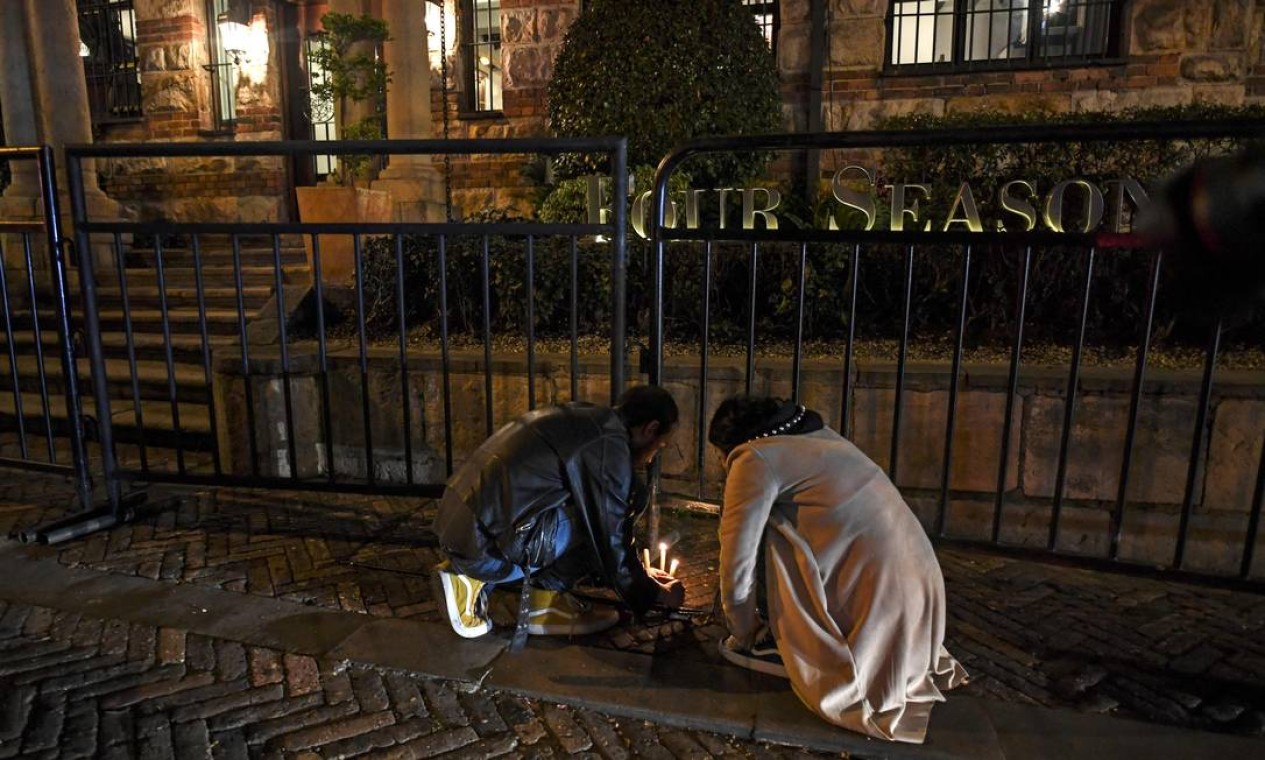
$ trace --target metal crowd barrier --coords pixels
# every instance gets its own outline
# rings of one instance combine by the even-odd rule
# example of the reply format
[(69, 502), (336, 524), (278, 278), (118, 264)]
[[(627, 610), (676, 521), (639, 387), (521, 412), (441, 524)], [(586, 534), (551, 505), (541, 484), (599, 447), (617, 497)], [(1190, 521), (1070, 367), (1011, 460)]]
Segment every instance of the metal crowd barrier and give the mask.
[[(1263, 589), (1265, 584), (1252, 570), (1265, 490), (1265, 446), (1239, 552), (1238, 572), (1230, 574), (1189, 571), (1186, 566), (1189, 533), (1209, 425), (1209, 410), (1223, 329), (1219, 320), (1209, 334), (1183, 496), (1171, 560), (1159, 563), (1140, 563), (1121, 558), (1121, 539), (1128, 510), (1142, 388), (1147, 377), (1164, 251), (1147, 249), (1141, 239), (1127, 234), (1034, 231), (880, 231), (797, 229), (684, 228), (669, 221), (669, 180), (693, 157), (730, 153), (891, 149), (930, 146), (1214, 138), (1255, 139), (1265, 133), (1265, 122), (1244, 122), (1016, 127), (780, 135), (702, 139), (677, 147), (658, 167), (651, 199), (650, 238), (654, 255), (649, 343), (649, 378), (653, 384), (665, 380), (664, 276), (669, 257), (691, 255), (685, 244), (702, 247), (703, 297), (699, 344), (699, 394), (694, 461), (699, 481), (694, 488), (676, 494), (686, 500), (716, 502), (720, 494), (707, 493), (704, 481), (707, 413), (714, 405), (707, 392), (710, 363), (714, 250), (718, 245), (745, 246), (749, 272), (743, 387), (750, 394), (757, 375), (757, 270), (764, 248), (798, 246), (793, 309), (794, 332), (790, 380), (791, 396), (800, 399), (804, 361), (805, 277), (811, 245), (851, 246), (847, 284), (847, 333), (842, 342), (841, 415), (827, 423), (849, 437), (856, 419), (853, 403), (857, 378), (855, 351), (858, 317), (858, 287), (864, 287), (866, 257), (883, 246), (904, 250), (904, 273), (898, 298), (903, 315), (896, 365), (888, 473), (896, 481), (903, 451), (901, 431), (907, 396), (912, 288), (916, 252), (928, 246), (953, 247), (961, 257), (948, 396), (936, 512), (927, 528), (933, 539), (1119, 571), (1166, 574), (1170, 577)], [(1149, 257), (1150, 268), (1136, 332), (1138, 340), (1116, 497), (1109, 511), (1109, 540), (1102, 556), (1070, 551), (1060, 545), (1067, 490), (1069, 450), (1076, 415), (1086, 337), (1086, 322), (1093, 294), (1096, 263), (1103, 258), (1104, 248), (1132, 250)], [(1021, 358), (1025, 343), (1025, 304), (1029, 301), (1032, 255), (1051, 245), (1078, 250), (1084, 267), (1077, 325), (1067, 377), (1053, 496), (1044, 546), (1008, 544), (1002, 537), (1014, 413), (1019, 395)], [(945, 530), (953, 490), (951, 482), (967, 320), (968, 286), (982, 249), (1003, 247), (1015, 253), (1014, 317), (1003, 420), (998, 430), (1000, 454), (990, 528), (984, 537), (957, 538)]]
[[(60, 206), (53, 153), (49, 146), (0, 148), (0, 161), (7, 161), (16, 180), (38, 182), (37, 219), (0, 218), (0, 314), (3, 318), (4, 351), (0, 361), (7, 366), (0, 384), (4, 404), (0, 409), (3, 431), (0, 435), (0, 466), (65, 475), (72, 480), (82, 509), (93, 509), (93, 485), (89, 464), (75, 350), (67, 246), (61, 230)], [(22, 365), (33, 365), (33, 376), (23, 378)], [(59, 526), (46, 526), (55, 532)]]
[[(617, 207), (609, 224), (548, 224), (529, 222), (199, 222), (103, 220), (92, 216), (85, 201), (85, 162), (260, 157), (281, 160), (310, 155), (527, 155), (591, 154), (606, 157), (615, 193), (626, 192), (625, 139), (418, 140), (188, 144), (106, 144), (71, 146), (66, 151), (76, 246), (86, 283), (109, 283), (121, 309), (110, 312), (108, 330), (118, 341), (105, 356), (99, 292), (85, 287), (84, 332), (94, 367), (113, 363), (111, 373), (94, 373), (92, 391), (100, 407), (116, 409), (100, 421), (103, 478), (114, 486), (113, 503), (120, 499), (119, 485), (137, 482), (235, 486), (361, 493), (438, 495), (454, 461), (454, 434), (449, 282), (454, 267), (446, 257), (455, 241), (474, 241), (481, 249), (477, 274), (482, 300), (478, 334), (482, 347), (484, 429), (490, 436), (498, 414), (525, 412), (537, 402), (535, 255), (541, 241), (556, 239), (571, 246), (571, 310), (578, 297), (575, 276), (577, 239), (603, 235), (610, 279), (610, 392), (612, 400), (625, 384), (625, 211)], [(442, 382), (443, 471), (419, 480), (410, 384), (405, 281), (405, 245), (411, 238), (433, 246), (440, 298), (437, 324)], [(390, 240), (397, 325), (393, 338), (403, 433), (402, 477), (383, 477), (381, 452), (371, 424), (370, 343), (366, 322), (366, 246), (377, 237)], [(489, 241), (513, 240), (515, 256), (522, 256), (522, 302), (504, 308), (523, 308), (522, 326), (527, 358), (527, 403), (523, 409), (494, 409)], [(330, 384), (332, 365), (322, 244), (330, 235), (350, 236), (355, 247), (350, 339), (360, 381), (356, 398), (335, 394)], [(249, 471), (232, 470), (222, 460), (221, 438), (239, 431), (221, 429), (225, 419), (211, 388), (217, 352), (231, 353), (244, 379), (245, 433), (239, 445), (249, 449)], [(306, 239), (310, 244), (311, 291), (315, 308), (314, 336), (304, 336), (304, 352), (314, 348), (314, 357), (296, 357), (298, 342), (287, 327), (296, 285), (286, 280), (285, 242)], [(331, 415), (338, 404), (358, 405), (363, 422), (363, 472), (350, 475), (332, 466)], [(260, 404), (255, 365), (265, 359), (276, 362), (281, 412), (277, 451), (258, 441)], [(213, 323), (206, 276), (209, 241), (226, 241), (231, 249), (233, 305), (219, 309), (221, 321)], [(192, 258), (194, 303), (196, 328), (176, 346), (171, 262), (176, 255)], [(271, 272), (272, 315), (254, 314), (245, 299), (243, 255), (261, 240)], [(153, 275), (159, 302), (144, 315), (138, 307), (137, 268), (127, 265), (137, 254), (136, 239), (152, 240)], [(296, 404), (298, 374), (314, 377), (320, 420), (313, 423)], [(177, 379), (190, 376), (174, 355), (177, 349), (193, 353), (207, 391), (194, 396)], [(193, 405), (207, 407), (212, 450), (198, 450), (188, 411)], [(251, 339), (253, 321), (274, 318), (279, 336), (266, 357)], [(161, 332), (161, 352), (143, 361), (139, 325), (142, 318)], [(319, 472), (303, 472), (298, 445), (325, 445), (325, 468)], [(578, 398), (578, 334), (573, 317), (570, 338), (571, 395)], [(162, 392), (141, 389), (144, 374), (165, 376)], [(289, 465), (270, 471), (260, 467), (270, 456)], [(315, 443), (305, 431), (314, 426), (327, 437)], [(114, 266), (102, 266), (99, 252), (109, 250)], [(172, 250), (174, 239), (187, 241), (187, 251)], [(222, 317), (231, 310), (231, 337)], [(119, 457), (125, 443), (130, 454)]]

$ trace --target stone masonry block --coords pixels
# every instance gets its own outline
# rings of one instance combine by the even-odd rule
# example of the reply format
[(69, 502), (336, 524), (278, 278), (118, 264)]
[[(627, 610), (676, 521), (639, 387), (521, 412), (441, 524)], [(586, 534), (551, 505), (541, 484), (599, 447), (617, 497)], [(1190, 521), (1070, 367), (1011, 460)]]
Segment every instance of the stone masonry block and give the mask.
[[(1006, 394), (977, 391), (960, 391), (954, 435), (954, 452), (949, 486), (956, 491), (992, 492), (996, 490), (1000, 462), (1002, 425), (1006, 401)], [(904, 487), (941, 488), (948, 391), (906, 391), (903, 404), (896, 485)], [(853, 441), (884, 468), (889, 469), (895, 394), (893, 389), (859, 388), (856, 392)], [(1022, 402), (1015, 403), (1005, 482), (1007, 491), (1018, 486), (1019, 439)]]
[(1265, 442), (1265, 399), (1224, 399), (1215, 405), (1209, 443), (1207, 472), (1201, 504), (1203, 509), (1211, 511), (1230, 511), (1246, 513), (1250, 509), (1255, 487), (1255, 475), (1261, 461), (1261, 450)]
[[(1196, 407), (1195, 400), (1185, 396), (1144, 396), (1139, 409), (1128, 497), (1130, 502), (1179, 503), (1183, 495)], [(1095, 395), (1081, 398), (1078, 403), (1069, 445), (1065, 498), (1115, 502), (1123, 459), (1123, 447), (1130, 399), (1126, 396), (1108, 397)], [(1064, 413), (1064, 401), (1059, 397), (1040, 395), (1033, 398), (1024, 427), (1023, 481), (1025, 494), (1030, 497), (1047, 498), (1054, 495), (1058, 453)]]
[(837, 44), (830, 47), (829, 67), (878, 69), (882, 68), (885, 51), (885, 31), (884, 20), (882, 16), (863, 18), (841, 18), (836, 21), (838, 31), (834, 33), (841, 38), (848, 40), (847, 44)]
[(504, 35), (502, 42), (506, 45), (514, 45), (529, 44), (539, 41), (539, 36), (537, 30), (537, 10), (530, 9), (522, 9), (506, 10), (502, 12), (502, 28)]

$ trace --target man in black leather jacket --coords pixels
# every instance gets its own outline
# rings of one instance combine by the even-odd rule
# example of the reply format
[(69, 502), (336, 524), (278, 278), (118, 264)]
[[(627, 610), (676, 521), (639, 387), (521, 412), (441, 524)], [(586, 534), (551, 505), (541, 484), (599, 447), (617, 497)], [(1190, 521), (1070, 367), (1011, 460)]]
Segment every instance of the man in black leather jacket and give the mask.
[(577, 403), (533, 411), (506, 425), (481, 445), (451, 478), (440, 503), (435, 529), (448, 560), (437, 569), (453, 630), (471, 639), (492, 629), (486, 609), (489, 588), (530, 578), (521, 603), (520, 630), (534, 634), (583, 634), (605, 629), (619, 621), (615, 609), (594, 608), (566, 593), (578, 580), (591, 575), (615, 589), (623, 601), (639, 616), (656, 603), (674, 608), (683, 602), (684, 590), (680, 582), (641, 565), (634, 544), (634, 522), (646, 505), (647, 494), (634, 469), (648, 464), (674, 433), (679, 413), (670, 394), (656, 386), (636, 386), (623, 394), (614, 409)]

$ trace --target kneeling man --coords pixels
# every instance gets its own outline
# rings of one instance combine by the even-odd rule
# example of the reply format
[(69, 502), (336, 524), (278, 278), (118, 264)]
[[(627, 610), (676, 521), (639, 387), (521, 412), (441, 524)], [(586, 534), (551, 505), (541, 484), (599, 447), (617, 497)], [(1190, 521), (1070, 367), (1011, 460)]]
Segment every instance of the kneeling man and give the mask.
[(654, 605), (676, 608), (684, 602), (684, 586), (669, 576), (642, 566), (634, 542), (634, 523), (647, 503), (647, 490), (635, 472), (649, 463), (675, 431), (679, 411), (670, 394), (657, 386), (636, 386), (623, 393), (614, 409), (579, 402), (533, 411), (506, 425), (480, 446), (449, 480), (434, 527), (447, 560), (437, 568), (450, 621), (457, 634), (471, 639), (486, 634), (493, 627), (487, 610), (487, 592), (496, 585), (524, 581), (516, 640), (520, 644), (524, 635), (587, 634), (605, 630), (619, 621), (617, 610), (596, 608), (567, 593), (580, 580), (592, 575), (613, 589), (635, 614), (640, 615)]

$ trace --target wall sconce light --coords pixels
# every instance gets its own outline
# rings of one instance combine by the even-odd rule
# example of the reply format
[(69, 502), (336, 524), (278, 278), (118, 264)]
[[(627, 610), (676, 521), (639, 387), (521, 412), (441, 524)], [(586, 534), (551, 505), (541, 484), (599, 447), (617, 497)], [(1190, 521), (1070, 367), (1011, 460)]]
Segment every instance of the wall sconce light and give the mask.
[(249, 60), (247, 53), (249, 49), (250, 27), (250, 8), (248, 0), (230, 0), (227, 10), (219, 14), (217, 18), (217, 25), (221, 44), (226, 54), (233, 58), (233, 63), (238, 65)]

